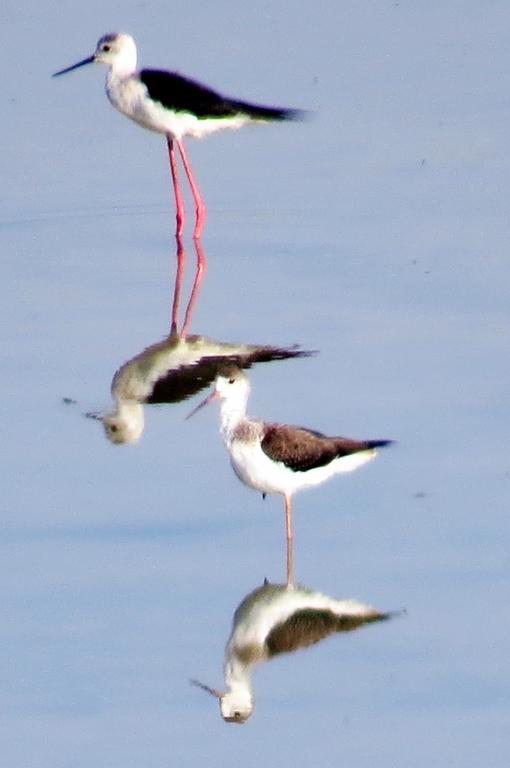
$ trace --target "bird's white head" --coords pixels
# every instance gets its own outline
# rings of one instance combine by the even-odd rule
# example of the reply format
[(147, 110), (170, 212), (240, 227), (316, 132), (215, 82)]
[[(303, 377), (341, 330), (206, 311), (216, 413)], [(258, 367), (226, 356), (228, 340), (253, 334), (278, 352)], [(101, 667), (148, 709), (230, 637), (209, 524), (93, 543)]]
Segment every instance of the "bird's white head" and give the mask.
[(132, 72), (136, 69), (137, 57), (137, 50), (134, 40), (130, 35), (123, 33), (112, 33), (102, 36), (97, 44), (94, 56), (94, 62), (103, 63), (118, 70), (120, 69)]
[(250, 385), (247, 377), (241, 369), (236, 366), (228, 366), (220, 372), (216, 379), (214, 391), (216, 393), (216, 397), (234, 402), (239, 401), (246, 402), (250, 391)]
[(118, 74), (130, 74), (135, 71), (137, 62), (137, 50), (134, 40), (130, 35), (122, 33), (110, 33), (101, 37), (96, 46), (94, 54), (79, 62), (55, 73), (53, 76), (58, 76), (66, 73), (90, 63), (101, 63), (105, 64), (114, 72)]
[(250, 690), (246, 689), (235, 689), (224, 694), (220, 699), (220, 711), (223, 718), (226, 722), (243, 723), (250, 717), (253, 711), (253, 701)]
[(220, 712), (225, 722), (244, 723), (251, 715), (253, 711), (253, 698), (249, 687), (238, 687), (225, 693), (204, 684), (197, 680), (193, 679), (190, 682), (219, 700), (220, 708)]
[(135, 401), (127, 401), (123, 403), (119, 403), (115, 410), (107, 414), (95, 413), (86, 413), (87, 417), (101, 421), (105, 430), (105, 434), (109, 441), (115, 444), (124, 444), (136, 442), (140, 437), (144, 429), (144, 416), (142, 404)]
[(236, 365), (231, 364), (223, 366), (216, 378), (213, 390), (186, 418), (190, 418), (200, 409), (214, 400), (221, 399), (228, 402), (229, 409), (241, 412), (244, 412), (250, 391), (250, 385), (248, 379), (242, 370)]
[(140, 437), (144, 428), (144, 422), (142, 406), (139, 406), (140, 410), (140, 416), (134, 417), (132, 413), (128, 416), (125, 414), (115, 414), (107, 415), (102, 418), (105, 434), (109, 441), (115, 444), (124, 444), (136, 442)]

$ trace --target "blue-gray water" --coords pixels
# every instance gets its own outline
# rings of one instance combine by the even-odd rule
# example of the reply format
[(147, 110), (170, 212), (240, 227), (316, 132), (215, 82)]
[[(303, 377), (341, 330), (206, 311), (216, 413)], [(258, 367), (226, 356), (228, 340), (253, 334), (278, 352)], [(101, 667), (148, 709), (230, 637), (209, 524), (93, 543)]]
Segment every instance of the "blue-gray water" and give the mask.
[[(295, 765), (425, 768), (434, 765), (504, 768), (510, 749), (509, 599), (509, 260), (510, 10), (505, 2), (252, 2), (162, 2), (7, 3), (2, 14), (3, 87), (1, 308), (4, 364), (1, 382), (3, 439), (1, 533), (1, 766), (23, 768)], [(112, 447), (84, 411), (108, 406), (110, 378), (119, 364), (168, 332), (174, 261), (172, 200), (164, 141), (119, 116), (106, 102), (100, 66), (51, 80), (49, 74), (91, 53), (100, 34), (117, 29), (133, 33), (144, 65), (173, 67), (236, 96), (316, 110), (316, 118), (304, 124), (256, 127), (187, 144), (208, 208), (203, 244), (210, 265), (190, 330), (224, 340), (300, 344), (321, 350), (317, 358), (262, 366), (252, 372), (251, 413), (354, 436), (395, 438), (399, 442), (366, 468), (295, 497), (296, 572), (303, 583), (337, 597), (355, 596), (382, 609), (407, 608), (407, 616), (275, 661), (255, 671), (256, 713), (243, 728), (223, 724), (213, 701), (187, 683), (194, 675), (220, 688), (223, 649), (235, 605), (265, 577), (283, 578), (283, 508), (278, 498), (262, 499), (236, 481), (219, 440), (214, 407), (185, 423), (190, 404), (148, 410), (145, 434), (136, 446)]]

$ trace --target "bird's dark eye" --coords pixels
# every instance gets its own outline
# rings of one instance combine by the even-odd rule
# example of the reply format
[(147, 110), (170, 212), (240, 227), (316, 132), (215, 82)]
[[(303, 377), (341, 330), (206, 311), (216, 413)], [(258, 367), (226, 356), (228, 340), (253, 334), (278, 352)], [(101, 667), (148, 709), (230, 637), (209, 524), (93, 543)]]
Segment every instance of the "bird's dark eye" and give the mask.
[(102, 47), (102, 51), (107, 52), (109, 52), (111, 50), (111, 46), (107, 44), (103, 44)]
[(113, 433), (117, 432), (118, 428), (116, 425), (110, 425), (110, 431)]
[(235, 382), (235, 378), (230, 378), (229, 380), (229, 384), (234, 384)]

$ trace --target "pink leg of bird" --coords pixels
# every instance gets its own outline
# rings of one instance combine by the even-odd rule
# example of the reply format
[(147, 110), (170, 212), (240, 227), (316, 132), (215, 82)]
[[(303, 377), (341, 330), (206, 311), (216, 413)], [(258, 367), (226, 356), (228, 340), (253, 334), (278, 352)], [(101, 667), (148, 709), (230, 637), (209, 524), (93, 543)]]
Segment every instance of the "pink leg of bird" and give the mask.
[(185, 253), (181, 237), (176, 234), (177, 250), (177, 264), (175, 282), (172, 306), (171, 325), (171, 334), (177, 333), (178, 327), (178, 312), (182, 287), (182, 283), (185, 261)]
[(206, 208), (199, 191), (198, 186), (194, 178), (183, 142), (179, 139), (175, 139), (191, 189), (195, 204), (196, 214), (195, 226), (193, 236), (196, 240), (200, 238), (205, 219)]
[(184, 320), (180, 335), (184, 338), (186, 337), (191, 319), (193, 309), (198, 295), (205, 270), (206, 265), (205, 256), (200, 242), (197, 238), (194, 242), (197, 257), (196, 272), (189, 300), (186, 308)]
[(182, 235), (184, 223), (184, 208), (181, 190), (180, 191), (178, 176), (174, 144), (173, 139), (167, 135), (167, 140), (169, 159), (174, 191), (176, 207), (176, 237), (178, 238)]
[(284, 498), (285, 504), (286, 533), (287, 553), (287, 584), (291, 586), (294, 582), (293, 573), (293, 545), (292, 522), (291, 495), (285, 494)]

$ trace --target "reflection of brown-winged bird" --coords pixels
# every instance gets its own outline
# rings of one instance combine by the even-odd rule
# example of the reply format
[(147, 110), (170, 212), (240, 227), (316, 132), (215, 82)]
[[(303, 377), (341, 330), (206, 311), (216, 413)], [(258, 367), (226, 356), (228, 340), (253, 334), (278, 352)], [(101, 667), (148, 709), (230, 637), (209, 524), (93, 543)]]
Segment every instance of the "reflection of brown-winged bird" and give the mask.
[(266, 661), (279, 654), (296, 650), (316, 643), (332, 634), (354, 630), (366, 624), (386, 620), (394, 614), (382, 613), (370, 606), (354, 600), (337, 600), (302, 586), (292, 586), (266, 583), (247, 596), (241, 603), (234, 614), (232, 631), (225, 650), (224, 672), (226, 691), (222, 692), (194, 680), (191, 682), (219, 699), (221, 715), (225, 721), (241, 723), (247, 720), (253, 712), (254, 697), (250, 679), (251, 668), (254, 664)]
[(111, 442), (119, 444), (131, 443), (139, 439), (144, 427), (144, 404), (179, 403), (210, 385), (217, 375), (220, 368), (228, 362), (234, 362), (241, 367), (249, 367), (257, 363), (307, 356), (313, 353), (291, 347), (221, 342), (198, 335), (183, 336), (173, 332), (169, 337), (149, 347), (122, 365), (113, 377), (111, 389), (115, 407), (106, 414), (88, 414), (103, 421), (106, 435)]

